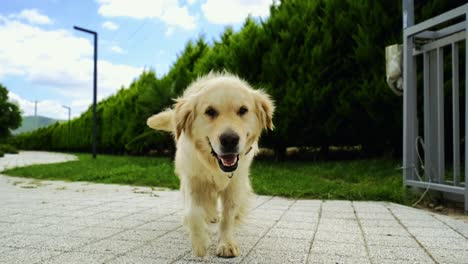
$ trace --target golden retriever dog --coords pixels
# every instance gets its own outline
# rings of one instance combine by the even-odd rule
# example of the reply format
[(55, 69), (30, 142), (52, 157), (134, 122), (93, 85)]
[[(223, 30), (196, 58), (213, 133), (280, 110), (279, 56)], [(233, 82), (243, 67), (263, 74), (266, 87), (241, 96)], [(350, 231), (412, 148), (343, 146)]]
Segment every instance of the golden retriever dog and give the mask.
[[(185, 209), (183, 223), (188, 228), (193, 250), (196, 256), (205, 256), (210, 243), (207, 227), (207, 223), (214, 223), (220, 221), (218, 246), (216, 252), (219, 257), (234, 257), (239, 255), (240, 251), (237, 243), (233, 236), (234, 228), (242, 221), (249, 209), (249, 199), (253, 197), (249, 177), (249, 167), (255, 154), (258, 150), (258, 141), (263, 129), (273, 129), (272, 119), (274, 108), (274, 104), (268, 95), (262, 91), (252, 89), (248, 83), (229, 73), (211, 73), (203, 77), (199, 78), (188, 87), (180, 98), (176, 99), (174, 107), (151, 117), (147, 121), (147, 125), (154, 129), (173, 132), (177, 148), (175, 158), (175, 170), (181, 182), (181, 192), (183, 193)], [(218, 211), (218, 198), (222, 205), (222, 213), (220, 219)]]

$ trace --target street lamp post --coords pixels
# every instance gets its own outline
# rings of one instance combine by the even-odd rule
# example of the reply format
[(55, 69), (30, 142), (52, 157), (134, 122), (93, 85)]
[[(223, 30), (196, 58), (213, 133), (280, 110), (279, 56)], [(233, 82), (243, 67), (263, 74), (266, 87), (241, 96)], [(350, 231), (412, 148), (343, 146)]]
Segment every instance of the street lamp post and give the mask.
[(35, 103), (34, 112), (35, 127), (36, 131), (38, 128), (38, 124), (37, 109), (37, 105), (38, 101), (36, 99)]
[(75, 26), (74, 25), (74, 29), (77, 30), (87, 33), (92, 34), (94, 37), (94, 69), (93, 90), (93, 157), (95, 160), (96, 156), (96, 148), (97, 142), (96, 144), (97, 136), (97, 115), (96, 110), (97, 106), (97, 51), (98, 36), (97, 32), (93, 31), (83, 28)]
[(63, 105), (62, 106), (62, 107), (68, 110), (68, 136), (67, 140), (68, 144), (68, 149), (70, 150), (71, 131), (70, 123), (71, 117), (71, 107), (70, 107)]

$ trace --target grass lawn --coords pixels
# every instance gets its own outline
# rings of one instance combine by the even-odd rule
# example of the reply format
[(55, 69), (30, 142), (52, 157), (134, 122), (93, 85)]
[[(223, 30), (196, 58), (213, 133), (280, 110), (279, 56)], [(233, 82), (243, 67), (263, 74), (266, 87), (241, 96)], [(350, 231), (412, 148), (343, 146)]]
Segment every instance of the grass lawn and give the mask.
[[(325, 162), (286, 161), (281, 163), (263, 160), (256, 160), (251, 170), (251, 179), (254, 190), (257, 194), (274, 195), (298, 198), (338, 199), (361, 200), (383, 200), (407, 204), (412, 197), (408, 197), (408, 193), (402, 186), (402, 171), (396, 169), (399, 165), (397, 161), (385, 160), (333, 161)], [(39, 179), (44, 179), (126, 184), (144, 186), (156, 186), (177, 189), (180, 183), (174, 173), (174, 164), (167, 158), (99, 155), (97, 160), (93, 160), (89, 154), (77, 154), (79, 160), (60, 164), (37, 165), (7, 170), (2, 173), (13, 176), (28, 177)]]

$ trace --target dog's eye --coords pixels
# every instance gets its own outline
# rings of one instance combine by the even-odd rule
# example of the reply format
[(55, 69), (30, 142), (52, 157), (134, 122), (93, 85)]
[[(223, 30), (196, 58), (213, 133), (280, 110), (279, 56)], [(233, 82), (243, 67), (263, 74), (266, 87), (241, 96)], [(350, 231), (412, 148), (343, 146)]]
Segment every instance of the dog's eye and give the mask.
[(205, 112), (205, 114), (212, 118), (216, 117), (218, 114), (218, 113), (214, 108), (210, 107), (208, 107)]
[(239, 110), (238, 113), (241, 117), (242, 116), (248, 112), (248, 109), (246, 107), (242, 106)]

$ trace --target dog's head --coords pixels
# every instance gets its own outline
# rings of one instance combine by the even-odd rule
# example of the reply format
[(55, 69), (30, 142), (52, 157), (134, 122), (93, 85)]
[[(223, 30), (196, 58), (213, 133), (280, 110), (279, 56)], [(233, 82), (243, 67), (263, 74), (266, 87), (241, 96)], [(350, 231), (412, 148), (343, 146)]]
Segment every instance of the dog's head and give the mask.
[(240, 159), (249, 152), (253, 145), (259, 138), (263, 129), (273, 129), (272, 119), (274, 108), (274, 104), (267, 94), (262, 91), (253, 89), (245, 82), (233, 76), (219, 76), (198, 83), (201, 87), (194, 93), (176, 100), (175, 109), (175, 135), (177, 139), (184, 133), (195, 145), (196, 149), (206, 161), (213, 166), (218, 166), (223, 172), (231, 172), (236, 170)]

